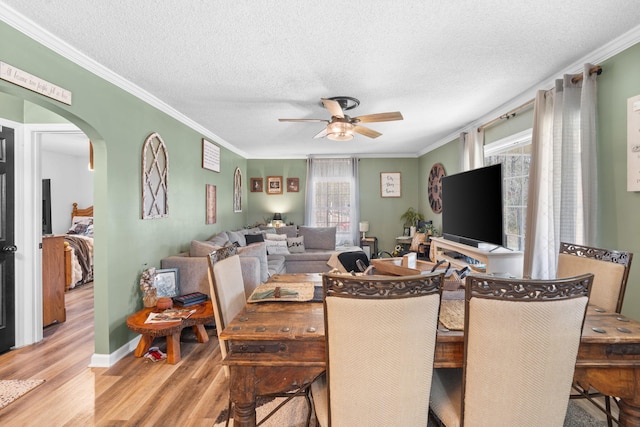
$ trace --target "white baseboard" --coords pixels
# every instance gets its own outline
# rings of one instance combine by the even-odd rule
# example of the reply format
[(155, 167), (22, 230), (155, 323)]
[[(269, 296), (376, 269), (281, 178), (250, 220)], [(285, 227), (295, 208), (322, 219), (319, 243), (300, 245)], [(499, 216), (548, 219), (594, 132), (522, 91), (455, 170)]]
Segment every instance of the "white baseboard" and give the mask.
[(133, 351), (136, 347), (140, 339), (140, 334), (138, 336), (114, 352), (110, 354), (101, 354), (93, 353), (89, 367), (108, 368), (116, 364), (120, 360), (126, 356)]

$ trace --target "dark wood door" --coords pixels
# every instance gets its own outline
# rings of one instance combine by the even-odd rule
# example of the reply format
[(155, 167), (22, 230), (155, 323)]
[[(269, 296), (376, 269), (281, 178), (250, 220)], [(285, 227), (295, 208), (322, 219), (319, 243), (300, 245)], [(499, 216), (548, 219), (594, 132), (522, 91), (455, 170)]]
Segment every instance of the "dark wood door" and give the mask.
[(0, 353), (10, 350), (15, 344), (15, 253), (17, 249), (14, 240), (14, 129), (0, 126)]

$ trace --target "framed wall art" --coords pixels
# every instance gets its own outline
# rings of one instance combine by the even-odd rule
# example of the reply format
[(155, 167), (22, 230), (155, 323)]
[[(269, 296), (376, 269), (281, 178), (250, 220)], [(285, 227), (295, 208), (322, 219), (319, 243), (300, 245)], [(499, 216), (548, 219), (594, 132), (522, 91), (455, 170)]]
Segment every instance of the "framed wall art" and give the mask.
[(283, 190), (282, 186), (283, 182), (282, 176), (268, 176), (266, 179), (266, 190), (267, 194), (271, 195), (282, 194)]
[(287, 191), (290, 192), (299, 192), (299, 178), (287, 178)]
[(216, 211), (216, 185), (206, 184), (206, 217), (205, 224), (215, 224), (217, 220)]
[(203, 138), (202, 141), (202, 167), (205, 169), (211, 170), (215, 172), (220, 172), (220, 148), (216, 145), (209, 141)]
[(401, 197), (401, 172), (380, 172), (380, 181), (381, 197), (385, 198), (390, 197)]
[(263, 192), (263, 178), (252, 178), (250, 179), (251, 187), (251, 192)]
[(158, 298), (163, 297), (173, 297), (179, 295), (179, 272), (178, 268), (172, 268), (168, 269), (157, 269), (154, 280), (154, 286), (156, 289), (156, 294)]
[(242, 176), (240, 168), (236, 167), (234, 174), (233, 198), (233, 208), (235, 213), (242, 212)]

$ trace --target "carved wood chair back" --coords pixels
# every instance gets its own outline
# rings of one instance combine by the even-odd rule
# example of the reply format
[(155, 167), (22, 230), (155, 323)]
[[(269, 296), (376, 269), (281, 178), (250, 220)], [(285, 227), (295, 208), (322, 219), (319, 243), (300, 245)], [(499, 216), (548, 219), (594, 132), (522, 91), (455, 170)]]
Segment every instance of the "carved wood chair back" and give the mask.
[(603, 249), (563, 242), (560, 247), (557, 268), (557, 277), (569, 277), (585, 273), (592, 273), (595, 275), (589, 303), (611, 312), (621, 313), (633, 254), (631, 252)]
[(567, 409), (580, 339), (593, 278), (593, 273), (576, 277), (543, 281), (520, 279), (502, 279), (489, 276), (470, 276), (466, 278), (464, 363), (462, 369), (437, 369), (434, 374), (431, 393), (431, 409), (445, 425), (477, 424), (481, 420), (492, 425), (562, 425)]
[(428, 396), (431, 382), (439, 308), (442, 273), (420, 276), (355, 276), (347, 274), (327, 274), (323, 276), (327, 373), (311, 385), (319, 425), (427, 425), (429, 402)]

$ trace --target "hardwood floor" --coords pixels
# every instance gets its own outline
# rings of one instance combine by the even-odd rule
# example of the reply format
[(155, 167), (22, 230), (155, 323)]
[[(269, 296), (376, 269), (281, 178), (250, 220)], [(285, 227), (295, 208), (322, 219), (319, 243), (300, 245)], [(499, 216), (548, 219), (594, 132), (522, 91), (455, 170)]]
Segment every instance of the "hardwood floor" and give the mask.
[[(0, 355), (0, 379), (46, 379), (45, 383), (0, 411), (0, 426), (44, 426), (48, 427), (69, 426), (175, 426), (213, 426), (218, 414), (227, 406), (227, 383), (222, 368), (219, 348), (214, 329), (207, 329), (210, 339), (208, 343), (199, 344), (190, 329), (183, 331), (181, 348), (182, 362), (171, 366), (165, 361), (153, 362), (145, 358), (134, 358), (132, 352), (111, 368), (88, 368), (94, 349), (93, 294), (92, 284), (66, 293), (67, 321), (44, 329), (44, 341)], [(598, 419), (604, 420), (603, 415), (581, 400), (580, 405)], [(164, 339), (157, 339), (153, 344), (165, 350)]]
[[(94, 349), (93, 298), (92, 284), (66, 293), (67, 305), (67, 321), (44, 329), (44, 341), (0, 355), (0, 379), (46, 379), (45, 383), (6, 407), (0, 410), (0, 426), (165, 426), (171, 425), (190, 426), (213, 426), (216, 417), (227, 405), (227, 383), (220, 363), (221, 359), (215, 329), (206, 329), (211, 339), (205, 344), (198, 343), (190, 328), (183, 332), (181, 348), (182, 362), (170, 366), (166, 361), (154, 362), (145, 358), (135, 358), (132, 353), (110, 368), (88, 368)], [(153, 343), (165, 351), (164, 339), (158, 339)]]

